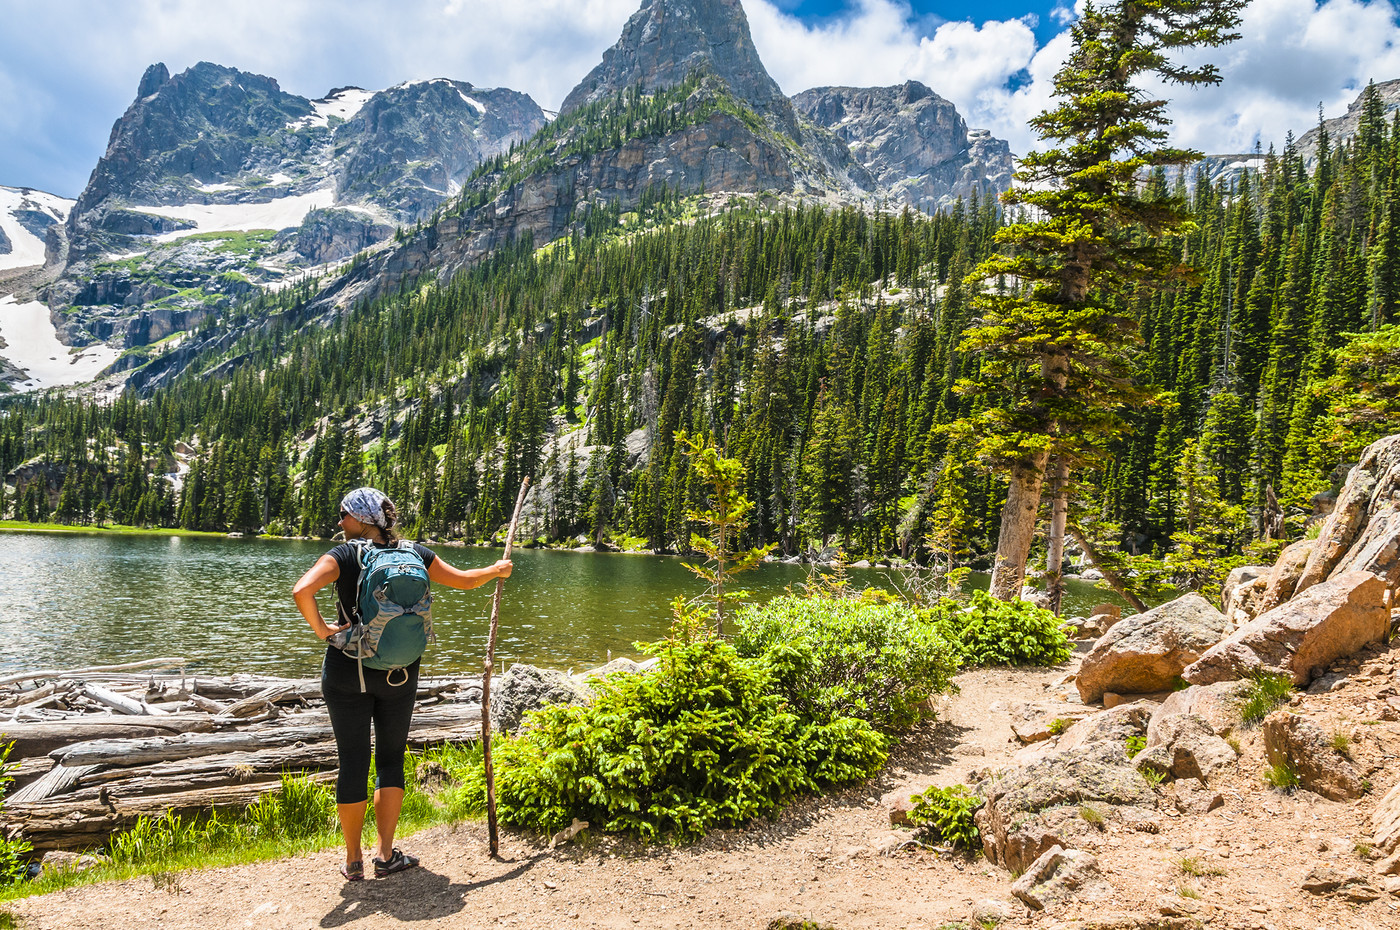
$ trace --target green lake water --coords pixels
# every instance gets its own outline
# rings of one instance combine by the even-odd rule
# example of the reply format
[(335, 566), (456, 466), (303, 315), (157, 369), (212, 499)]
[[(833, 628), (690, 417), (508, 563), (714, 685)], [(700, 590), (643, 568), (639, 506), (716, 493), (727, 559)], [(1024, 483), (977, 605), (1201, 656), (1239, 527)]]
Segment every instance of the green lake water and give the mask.
[[(20, 671), (126, 662), (158, 656), (189, 658), (191, 672), (225, 674), (241, 671), (288, 676), (316, 675), (324, 651), (294, 607), (290, 595), (293, 583), (332, 543), (311, 541), (0, 532), (5, 567), (0, 575), (0, 671)], [(579, 670), (606, 662), (608, 655), (636, 655), (632, 643), (660, 639), (669, 624), (671, 598), (699, 594), (702, 585), (674, 557), (516, 549), (514, 573), (504, 588), (497, 653), (500, 660)], [(425, 673), (440, 674), (478, 672), (485, 652), (493, 582), (469, 592), (435, 586), (434, 623), (437, 640), (425, 661)], [(771, 563), (742, 579), (760, 600), (807, 580), (804, 566)], [(502, 555), (499, 549), (442, 547), (437, 550), (449, 563), (465, 569), (489, 565)], [(1066, 612), (1083, 613), (1091, 604), (1115, 598), (1087, 584), (1071, 581)], [(874, 569), (849, 572), (855, 585), (893, 587), (890, 571)], [(333, 616), (332, 588), (321, 592), (322, 615)]]

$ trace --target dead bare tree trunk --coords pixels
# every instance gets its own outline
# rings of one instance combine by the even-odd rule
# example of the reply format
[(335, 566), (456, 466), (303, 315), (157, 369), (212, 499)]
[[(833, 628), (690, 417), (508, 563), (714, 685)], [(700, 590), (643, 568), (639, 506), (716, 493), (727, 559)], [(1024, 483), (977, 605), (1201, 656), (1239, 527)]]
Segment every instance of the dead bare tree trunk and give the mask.
[[(490, 738), (490, 685), (494, 662), (501, 599), (504, 585), (504, 578), (498, 578), (494, 594), (490, 619), (487, 654), (483, 664), (482, 695), (482, 724), (481, 728), (487, 801), (489, 843), (490, 855), (497, 856), (499, 848), (494, 779)], [(504, 558), (509, 560), (520, 514), (531, 481), (527, 475), (522, 482), (505, 543)]]

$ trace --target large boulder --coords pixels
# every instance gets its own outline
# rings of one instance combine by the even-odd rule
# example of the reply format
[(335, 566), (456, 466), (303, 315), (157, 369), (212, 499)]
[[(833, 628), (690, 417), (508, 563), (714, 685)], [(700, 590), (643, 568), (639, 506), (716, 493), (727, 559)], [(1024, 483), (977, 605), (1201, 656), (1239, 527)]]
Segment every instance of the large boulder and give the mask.
[(1092, 900), (1105, 898), (1113, 894), (1113, 889), (1104, 880), (1096, 858), (1089, 853), (1078, 850), (1069, 850), (1057, 845), (1038, 857), (1012, 885), (1012, 894), (1033, 910), (1043, 910), (1048, 904), (1069, 899)]
[(1148, 702), (1133, 702), (1102, 711), (1080, 719), (1064, 731), (1056, 745), (1056, 750), (1061, 753), (1070, 752), (1100, 742), (1110, 742), (1123, 747), (1129, 737), (1145, 735), (1148, 724), (1153, 714), (1154, 705)]
[(1288, 675), (1295, 684), (1307, 684), (1313, 676), (1339, 658), (1351, 655), (1370, 643), (1381, 641), (1389, 631), (1389, 611), (1383, 601), (1386, 583), (1370, 572), (1350, 572), (1305, 590), (1291, 600), (1264, 613), (1209, 650), (1182, 673), (1184, 680), (1197, 685), (1240, 679), (1259, 669)]
[(1239, 707), (1249, 683), (1241, 681), (1231, 681), (1208, 685), (1195, 685), (1174, 693), (1155, 709), (1148, 725), (1146, 740), (1149, 746), (1162, 744), (1167, 740), (1162, 730), (1167, 721), (1181, 715), (1192, 715), (1204, 720), (1215, 734), (1226, 733), (1242, 722)]
[(590, 692), (585, 686), (575, 681), (565, 672), (538, 668), (525, 664), (515, 664), (492, 686), (490, 699), (492, 728), (501, 731), (513, 731), (519, 728), (525, 714), (548, 703), (581, 704), (590, 701)]
[(1287, 546), (1281, 553), (1269, 573), (1265, 589), (1258, 602), (1255, 616), (1281, 604), (1293, 596), (1309, 559), (1316, 545), (1316, 539), (1301, 539)]
[(1262, 579), (1266, 581), (1272, 570), (1272, 566), (1238, 566), (1229, 572), (1222, 586), (1221, 599), (1222, 607), (1228, 606), (1236, 590), (1243, 585)]
[(1373, 813), (1372, 824), (1374, 833), (1373, 840), (1374, 846), (1386, 853), (1395, 853), (1400, 850), (1400, 784), (1398, 784), (1386, 794)]
[(1233, 768), (1239, 756), (1228, 743), (1217, 735), (1203, 718), (1189, 714), (1177, 714), (1164, 719), (1148, 737), (1146, 748), (1134, 759), (1135, 766), (1142, 772), (1153, 771), (1175, 780), (1193, 778), (1205, 783), (1217, 775)]
[(1361, 796), (1364, 790), (1360, 779), (1351, 765), (1322, 730), (1304, 717), (1282, 708), (1269, 715), (1263, 722), (1262, 729), (1266, 754), (1270, 764), (1287, 767), (1296, 773), (1301, 787), (1336, 801), (1350, 800)]
[(984, 851), (990, 861), (1016, 872), (1026, 871), (1039, 857), (1057, 845), (1064, 845), (1068, 837), (1091, 829), (1077, 814), (1077, 805), (1086, 801), (1149, 808), (1155, 801), (1155, 793), (1128, 760), (1122, 743), (1104, 739), (1076, 751), (1055, 754), (1033, 764), (979, 782), (973, 790), (986, 801), (974, 816), (983, 840)]
[(1325, 521), (1297, 585), (1297, 593), (1348, 572), (1367, 571), (1379, 576), (1391, 587), (1400, 582), (1400, 435), (1392, 435), (1374, 442), (1363, 451), (1357, 464), (1349, 473), (1332, 513)]
[(1269, 577), (1266, 569), (1265, 573), (1247, 579), (1229, 589), (1222, 597), (1223, 611), (1232, 627), (1238, 627), (1250, 621), (1261, 612)]
[(1193, 593), (1143, 613), (1128, 617), (1112, 627), (1082, 660), (1075, 684), (1084, 703), (1098, 702), (1106, 691), (1131, 694), (1170, 690), (1185, 668), (1226, 637), (1229, 631), (1228, 620), (1204, 598)]

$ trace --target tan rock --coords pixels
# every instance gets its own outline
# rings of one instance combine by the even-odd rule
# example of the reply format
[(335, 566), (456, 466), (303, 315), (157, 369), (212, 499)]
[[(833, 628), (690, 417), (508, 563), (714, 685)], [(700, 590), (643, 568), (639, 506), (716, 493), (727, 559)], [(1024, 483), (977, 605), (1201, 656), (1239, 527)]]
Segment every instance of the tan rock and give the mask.
[(1063, 753), (1074, 751), (1097, 742), (1108, 742), (1123, 746), (1129, 736), (1144, 736), (1155, 706), (1145, 701), (1121, 706), (1095, 713), (1080, 720), (1063, 733), (1056, 745), (1056, 752)]
[(1272, 570), (1272, 566), (1240, 566), (1231, 570), (1227, 576), (1222, 586), (1221, 597), (1222, 611), (1229, 616), (1231, 602), (1240, 587), (1262, 579), (1265, 586)]
[(1374, 846), (1388, 854), (1400, 852), (1400, 784), (1398, 784), (1385, 795), (1372, 814), (1373, 840)]
[(1080, 900), (1102, 899), (1112, 893), (1112, 888), (1104, 881), (1096, 858), (1087, 852), (1055, 846), (1036, 859), (1012, 885), (1012, 894), (1034, 910), (1043, 910), (1047, 904), (1072, 898)]
[(1010, 707), (1011, 729), (1018, 739), (1025, 743), (1041, 742), (1066, 731), (1070, 726), (1095, 712), (1093, 708), (1059, 702), (1028, 702)]
[(1293, 595), (1311, 554), (1316, 545), (1316, 539), (1302, 539), (1291, 544), (1284, 549), (1270, 571), (1264, 591), (1255, 607), (1260, 613), (1269, 610), (1290, 599)]
[(1164, 719), (1149, 739), (1146, 747), (1133, 761), (1139, 771), (1154, 771), (1175, 779), (1196, 779), (1204, 783), (1219, 774), (1233, 769), (1238, 757), (1237, 753), (1222, 739), (1216, 736), (1204, 719), (1190, 714), (1180, 714)]
[(1233, 626), (1242, 626), (1250, 621), (1261, 612), (1268, 581), (1268, 575), (1261, 575), (1237, 586), (1231, 593), (1229, 599), (1225, 601), (1224, 614)]
[(1203, 719), (1216, 734), (1224, 734), (1240, 724), (1239, 701), (1248, 686), (1245, 682), (1232, 681), (1209, 685), (1194, 685), (1184, 690), (1173, 693), (1154, 711), (1147, 730), (1147, 741), (1149, 745), (1157, 745), (1163, 741), (1160, 736), (1154, 737), (1154, 731), (1161, 726), (1161, 722), (1177, 714), (1191, 714)]
[(1106, 710), (1115, 707), (1140, 701), (1159, 704), (1163, 703), (1173, 692), (1168, 690), (1140, 694), (1121, 694), (1114, 692), (1105, 692), (1102, 697), (1102, 702)]
[(1348, 572), (1362, 570), (1376, 574), (1392, 585), (1399, 581), (1397, 566), (1400, 561), (1400, 435), (1392, 435), (1374, 442), (1363, 451), (1357, 464), (1350, 472), (1332, 513), (1325, 521), (1297, 585), (1298, 593)]
[(1305, 684), (1337, 659), (1355, 654), (1370, 643), (1381, 641), (1388, 632), (1389, 616), (1382, 599), (1387, 586), (1370, 572), (1350, 572), (1317, 585), (1261, 615), (1206, 652), (1181, 674), (1191, 684), (1205, 684), (1242, 679), (1255, 670), (1267, 670), (1289, 675), (1295, 684)]
[(1109, 603), (1102, 603), (1094, 606), (1092, 610), (1091, 614), (1095, 616), (1105, 616), (1111, 618), (1115, 623), (1122, 618), (1122, 609), (1120, 605)]
[(1267, 758), (1272, 765), (1286, 765), (1297, 773), (1301, 787), (1333, 800), (1347, 800), (1360, 797), (1364, 791), (1361, 780), (1349, 762), (1332, 745), (1331, 739), (1316, 725), (1304, 717), (1286, 709), (1280, 709), (1270, 714), (1263, 722), (1262, 730)]
[(1377, 863), (1375, 867), (1377, 874), (1389, 876), (1392, 875), (1400, 875), (1400, 852), (1396, 852), (1395, 854), (1381, 860)]
[(1139, 693), (1170, 690), (1184, 669), (1227, 635), (1228, 627), (1225, 617), (1199, 594), (1189, 594), (1144, 613), (1125, 618), (1098, 640), (1082, 661), (1075, 681), (1081, 698), (1086, 704), (1100, 700), (1104, 692)]
[(1168, 793), (1176, 809), (1183, 814), (1200, 815), (1216, 810), (1224, 805), (1223, 796), (1196, 779), (1184, 778), (1173, 783)]
[(891, 826), (911, 826), (910, 816), (914, 806), (909, 792), (895, 792), (885, 797), (885, 803), (888, 813), (889, 822)]

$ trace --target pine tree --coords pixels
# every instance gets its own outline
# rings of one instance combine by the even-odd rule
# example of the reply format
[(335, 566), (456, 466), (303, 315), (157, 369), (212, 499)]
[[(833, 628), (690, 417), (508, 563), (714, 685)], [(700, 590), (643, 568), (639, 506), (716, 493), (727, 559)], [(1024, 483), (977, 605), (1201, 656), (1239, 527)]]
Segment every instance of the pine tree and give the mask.
[[(1061, 146), (1027, 155), (1005, 203), (1029, 207), (1033, 218), (1004, 227), (995, 237), (1008, 251), (985, 261), (972, 275), (980, 283), (1010, 278), (1023, 284), (1010, 291), (983, 291), (978, 300), (984, 319), (965, 336), (964, 348), (985, 354), (982, 378), (1003, 385), (1008, 399), (965, 424), (965, 433), (980, 436), (979, 454), (1005, 471), (1011, 484), (1002, 519), (991, 593), (1002, 600), (1018, 596), (1049, 462), (1053, 455), (1062, 488), (1072, 467), (1088, 460), (1123, 427), (1118, 408), (1142, 400), (1131, 384), (1131, 350), (1137, 338), (1136, 322), (1124, 303), (1138, 287), (1161, 281), (1176, 267), (1176, 257), (1166, 246), (1139, 236), (1161, 237), (1181, 227), (1186, 217), (1182, 206), (1158, 188), (1139, 186), (1138, 179), (1152, 167), (1184, 163), (1197, 154), (1164, 146), (1167, 101), (1153, 98), (1138, 85), (1147, 76), (1187, 85), (1218, 83), (1216, 67), (1175, 64), (1167, 54), (1198, 46), (1214, 47), (1232, 40), (1243, 0), (1122, 0), (1107, 8), (1088, 6), (1072, 30), (1073, 50), (1054, 82), (1059, 105), (1031, 120), (1042, 140)], [(1057, 502), (1053, 535), (1063, 535), (1063, 505)]]

